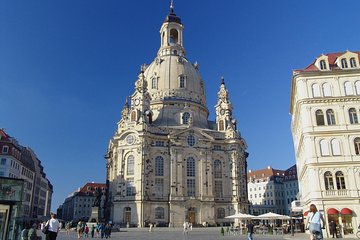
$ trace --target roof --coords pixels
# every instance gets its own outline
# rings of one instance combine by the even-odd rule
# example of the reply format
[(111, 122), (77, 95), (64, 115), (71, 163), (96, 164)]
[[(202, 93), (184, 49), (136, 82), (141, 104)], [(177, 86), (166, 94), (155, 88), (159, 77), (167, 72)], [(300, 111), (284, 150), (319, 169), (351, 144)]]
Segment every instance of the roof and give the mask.
[(82, 187), (80, 189), (76, 194), (77, 195), (95, 195), (96, 189), (100, 189), (104, 188), (104, 189), (106, 188), (106, 184), (104, 183), (98, 183), (90, 182), (92, 183), (87, 183)]
[(341, 56), (348, 52), (354, 53), (358, 55), (358, 56), (360, 60), (360, 52), (358, 51), (353, 52), (351, 51), (344, 51), (346, 52), (342, 52), (323, 54), (319, 55), (311, 64), (304, 68), (295, 70), (293, 71), (300, 72), (314, 72), (321, 71), (316, 67), (315, 63), (317, 59), (323, 56), (327, 56), (328, 58), (329, 66), (330, 70), (338, 69), (341, 70), (336, 63), (336, 60)]
[(0, 140), (3, 141), (10, 141), (11, 137), (7, 134), (3, 128), (1, 128), (0, 131)]
[(249, 171), (248, 176), (248, 181), (250, 181), (250, 179), (266, 179), (275, 176), (282, 176), (284, 175), (284, 171), (282, 170), (273, 169), (272, 167), (267, 167), (267, 168), (254, 171)]
[(284, 171), (284, 177), (285, 175), (284, 181), (293, 181), (298, 179), (297, 176), (297, 170), (296, 165), (293, 165), (293, 166)]

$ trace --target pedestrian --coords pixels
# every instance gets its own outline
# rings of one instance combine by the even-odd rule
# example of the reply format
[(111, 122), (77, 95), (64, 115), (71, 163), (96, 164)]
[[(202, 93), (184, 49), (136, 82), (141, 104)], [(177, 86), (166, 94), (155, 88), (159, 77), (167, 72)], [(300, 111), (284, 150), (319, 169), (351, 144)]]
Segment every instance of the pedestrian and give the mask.
[(91, 229), (91, 237), (94, 238), (95, 228), (95, 224), (92, 224)]
[(101, 223), (100, 228), (100, 234), (101, 238), (104, 238), (105, 236), (105, 223)]
[(99, 238), (100, 234), (101, 224), (98, 222), (96, 226), (96, 238)]
[(247, 226), (248, 240), (253, 240), (254, 226), (252, 222), (251, 221), (247, 224), (246, 228)]
[(31, 240), (36, 240), (38, 239), (37, 232), (37, 225), (35, 222), (29, 230), (28, 233), (28, 238), (26, 239)]
[(66, 235), (69, 235), (70, 233), (71, 226), (71, 222), (67, 222), (65, 225)]
[(184, 220), (183, 227), (183, 233), (184, 235), (188, 233), (188, 223), (185, 221)]
[(332, 236), (332, 238), (337, 238), (337, 227), (336, 223), (332, 220), (330, 223), (330, 228)]
[(86, 223), (83, 225), (85, 225), (84, 228), (84, 237), (87, 238), (88, 238), (89, 229)]
[(149, 232), (152, 232), (153, 226), (153, 224), (151, 222), (149, 225)]
[(78, 239), (79, 239), (83, 236), (84, 228), (83, 222), (81, 220), (77, 223), (76, 232), (77, 230)]
[[(323, 239), (322, 230), (322, 226), (325, 226), (325, 221), (322, 214), (318, 211), (315, 205), (316, 204), (311, 204), (310, 207), (309, 213), (307, 217), (308, 217), (305, 226), (309, 229), (310, 235), (310, 240), (313, 240), (315, 236), (317, 240), (321, 240)], [(321, 226), (321, 220), (323, 225), (322, 225)]]
[(29, 225), (28, 223), (25, 223), (24, 229), (21, 231), (21, 240), (28, 240)]
[(57, 217), (55, 213), (51, 213), (50, 215), (51, 217), (49, 221), (47, 223), (49, 226), (48, 230), (49, 230), (48, 234), (46, 234), (46, 240), (56, 240), (58, 233), (60, 230), (60, 223), (56, 217)]

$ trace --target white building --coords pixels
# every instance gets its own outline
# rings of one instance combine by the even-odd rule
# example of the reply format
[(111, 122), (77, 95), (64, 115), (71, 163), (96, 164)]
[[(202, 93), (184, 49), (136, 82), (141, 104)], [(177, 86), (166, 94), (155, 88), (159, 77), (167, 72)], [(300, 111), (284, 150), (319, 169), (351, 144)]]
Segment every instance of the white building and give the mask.
[(325, 214), (327, 224), (333, 219), (341, 228), (341, 232), (347, 234), (355, 231), (360, 222), (360, 203), (360, 126), (358, 117), (360, 98), (360, 81), (359, 52), (347, 52), (324, 54), (319, 56), (306, 68), (293, 71), (290, 110), (292, 117), (291, 129), (293, 136), (302, 201), (304, 205), (304, 211), (308, 210), (309, 205), (313, 203)]
[(116, 132), (110, 141), (107, 156), (107, 178), (109, 185), (110, 220), (116, 223), (128, 223), (132, 225), (143, 226), (150, 222), (175, 226), (181, 226), (185, 220), (195, 224), (220, 224), (226, 221), (225, 216), (239, 212), (248, 212), (248, 206), (246, 186), (246, 144), (238, 131), (227, 89), (223, 79), (218, 94), (218, 101), (215, 107), (216, 121), (208, 121), (209, 112), (206, 103), (204, 82), (200, 75), (197, 63), (190, 63), (186, 57), (183, 45), (183, 25), (171, 6), (171, 11), (166, 17), (160, 29), (160, 48), (153, 62), (149, 65), (144, 66), (135, 83), (135, 90), (123, 108)]
[(298, 193), (298, 188), (296, 171), (296, 167), (293, 166), (286, 170), (277, 170), (269, 166), (268, 168), (252, 171), (254, 170), (249, 170), (248, 175), (248, 198), (251, 203), (250, 213), (254, 215), (258, 215), (270, 212), (281, 214), (290, 214), (290, 210), (291, 202), (295, 200)]

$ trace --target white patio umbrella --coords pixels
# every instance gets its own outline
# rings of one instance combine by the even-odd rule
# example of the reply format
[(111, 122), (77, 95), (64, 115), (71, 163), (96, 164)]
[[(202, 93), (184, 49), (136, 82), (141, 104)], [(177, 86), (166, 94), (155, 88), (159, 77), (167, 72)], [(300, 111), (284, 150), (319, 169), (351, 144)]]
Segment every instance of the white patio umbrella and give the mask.
[(278, 214), (270, 212), (260, 215), (252, 217), (254, 218), (252, 219), (270, 220), (281, 219), (290, 219), (290, 217), (283, 215)]
[(242, 219), (252, 219), (254, 216), (255, 218), (255, 216), (248, 214), (242, 213), (239, 213), (225, 217), (226, 218)]

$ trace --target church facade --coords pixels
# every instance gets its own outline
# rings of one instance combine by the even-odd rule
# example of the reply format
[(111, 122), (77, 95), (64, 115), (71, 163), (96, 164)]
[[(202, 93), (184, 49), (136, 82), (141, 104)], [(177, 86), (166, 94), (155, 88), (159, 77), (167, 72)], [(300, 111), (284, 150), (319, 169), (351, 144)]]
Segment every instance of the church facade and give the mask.
[(230, 221), (224, 217), (239, 212), (248, 212), (246, 164), (246, 143), (239, 133), (233, 113), (233, 109), (223, 78), (219, 88), (217, 103), (215, 107), (216, 121), (208, 121), (209, 112), (206, 103), (204, 82), (200, 75), (197, 63), (190, 63), (186, 57), (183, 45), (183, 27), (180, 17), (175, 14), (172, 5), (160, 29), (160, 48), (153, 62), (149, 65), (143, 65), (136, 81), (134, 92), (127, 100), (122, 110), (115, 134), (110, 140), (106, 156), (107, 166), (107, 181), (109, 186), (107, 205), (109, 213), (109, 219), (115, 223), (122, 223), (140, 227), (153, 223), (179, 227), (186, 221), (195, 224), (219, 224)]

